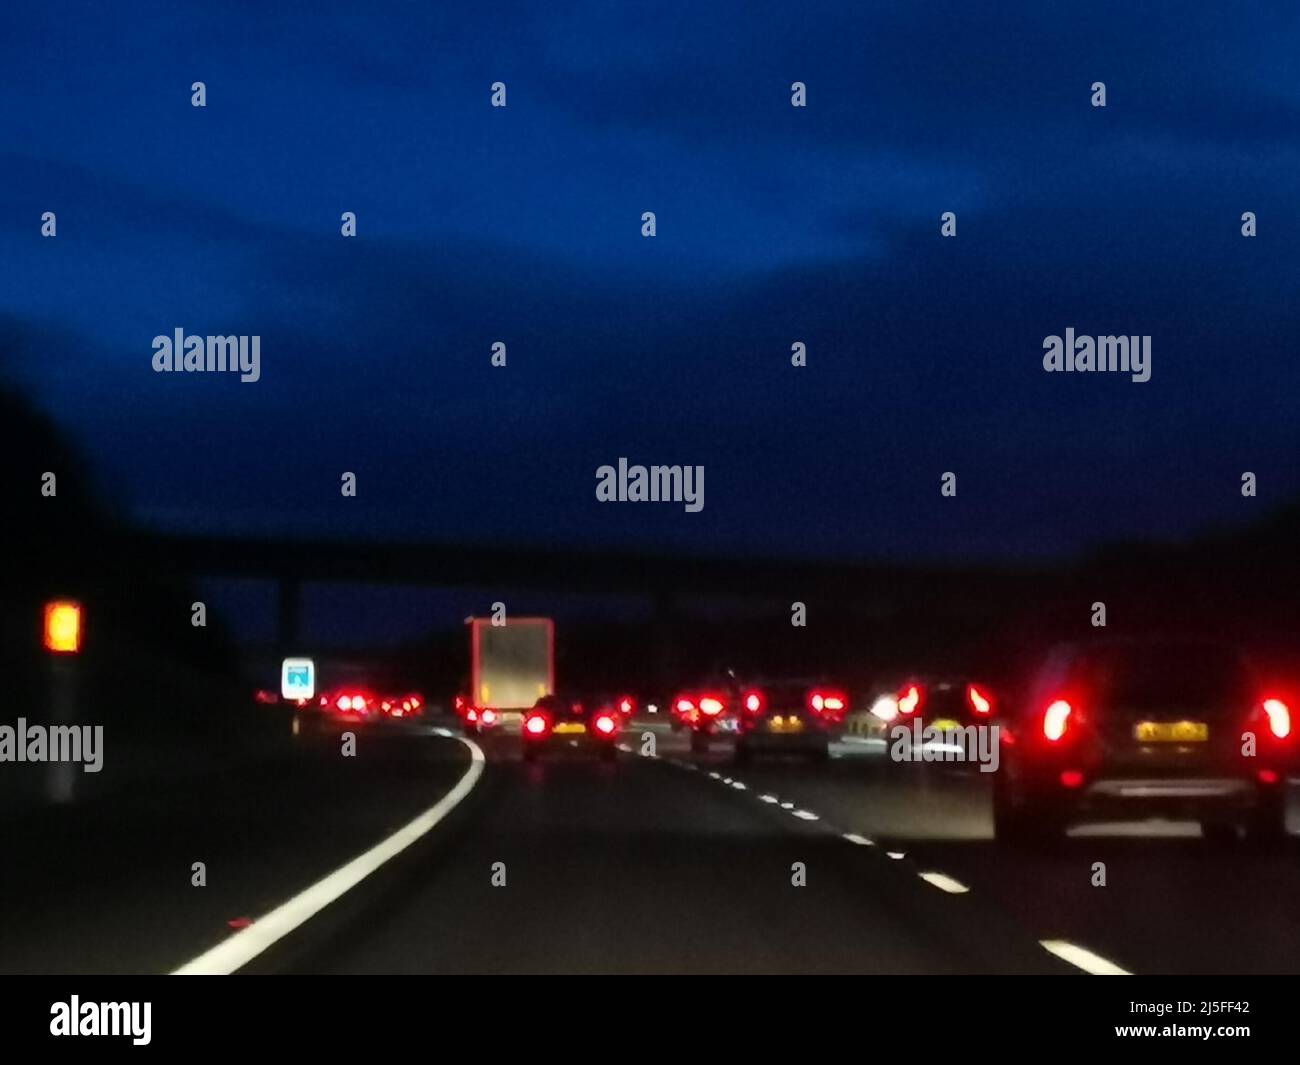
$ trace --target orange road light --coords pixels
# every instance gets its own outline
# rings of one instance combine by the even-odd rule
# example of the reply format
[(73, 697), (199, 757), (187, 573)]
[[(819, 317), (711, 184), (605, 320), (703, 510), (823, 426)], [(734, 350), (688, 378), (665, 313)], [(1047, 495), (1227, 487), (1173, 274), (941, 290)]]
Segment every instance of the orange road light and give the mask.
[(44, 613), (44, 647), (50, 652), (74, 654), (79, 652), (81, 647), (81, 619), (82, 609), (80, 603), (64, 600), (55, 600), (45, 604)]

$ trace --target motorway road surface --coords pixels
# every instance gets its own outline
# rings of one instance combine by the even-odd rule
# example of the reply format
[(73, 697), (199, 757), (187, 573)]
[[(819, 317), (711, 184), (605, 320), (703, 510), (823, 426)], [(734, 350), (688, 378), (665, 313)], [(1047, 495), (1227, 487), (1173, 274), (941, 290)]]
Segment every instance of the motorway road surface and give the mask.
[[(987, 777), (942, 766), (894, 765), (877, 742), (838, 743), (829, 766), (777, 761), (734, 770), (724, 740), (709, 755), (691, 756), (683, 737), (654, 722), (635, 726), (616, 765), (569, 752), (531, 766), (520, 761), (517, 738), (500, 734), (481, 740), (487, 764), (464, 799), (427, 833), (246, 964), (253, 972), (690, 972), (1071, 973), (1108, 964), (1139, 973), (1300, 972), (1300, 880), (1295, 851), (1266, 857), (1240, 847), (1211, 847), (1188, 826), (1122, 826), (1103, 835), (1079, 830), (1052, 854), (1002, 852), (991, 842)], [(7, 845), (0, 895), (0, 970), (7, 972), (168, 972), (202, 955), (249, 923), (270, 930), (266, 915), (429, 809), (470, 771), (471, 748), (425, 727), (390, 733), (360, 731), (357, 758), (343, 759), (333, 741), (161, 793), (129, 795), (0, 821)], [(1059, 940), (1089, 952), (1062, 960), (1040, 945)], [(205, 862), (207, 886), (192, 885), (195, 861)], [(655, 738), (656, 758), (638, 754), (647, 733)], [(1106, 887), (1093, 887), (1096, 862), (1105, 863)], [(796, 862), (805, 870), (806, 887), (791, 884)]]

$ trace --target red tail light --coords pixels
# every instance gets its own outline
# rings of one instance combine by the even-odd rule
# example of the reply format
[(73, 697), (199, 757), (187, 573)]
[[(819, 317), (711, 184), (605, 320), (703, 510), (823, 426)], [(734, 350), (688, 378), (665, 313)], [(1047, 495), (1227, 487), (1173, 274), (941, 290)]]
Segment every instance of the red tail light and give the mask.
[(633, 699), (625, 696), (619, 700), (618, 707), (619, 712), (625, 715), (630, 715), (633, 711), (635, 707), (635, 703)]
[(1044, 712), (1043, 725), (1043, 732), (1046, 739), (1052, 742), (1057, 742), (1065, 735), (1069, 718), (1073, 710), (1070, 703), (1063, 699), (1058, 699), (1050, 704)]
[(991, 713), (992, 705), (990, 697), (974, 684), (967, 686), (967, 698), (974, 712), (985, 717)]
[(744, 706), (746, 711), (752, 714), (757, 714), (762, 712), (765, 706), (765, 702), (762, 692), (755, 690), (748, 691), (744, 698)]
[(847, 705), (846, 700), (842, 693), (829, 691), (815, 690), (809, 693), (808, 702), (810, 709), (815, 713), (832, 718), (842, 715)]
[(490, 725), (495, 723), (497, 716), (495, 711), (491, 709), (484, 709), (481, 714), (481, 720), (483, 724)]
[(467, 721), (472, 722), (477, 722), (478, 718), (478, 714), (476, 710), (470, 707), (466, 714)]
[(352, 705), (351, 697), (347, 695), (341, 695), (338, 699), (336, 703), (337, 708), (341, 711), (347, 711), (351, 709)]
[(601, 713), (596, 718), (594, 724), (597, 731), (606, 736), (611, 735), (615, 732), (617, 725), (613, 717), (607, 713)]
[(897, 699), (899, 713), (909, 717), (918, 710), (921, 704), (923, 695), (920, 687), (916, 685), (909, 685)]
[(723, 702), (719, 697), (713, 696), (705, 696), (699, 700), (699, 708), (701, 712), (707, 716), (713, 717), (722, 713), (725, 707)]
[(1083, 773), (1078, 770), (1066, 770), (1060, 773), (1060, 781), (1063, 787), (1071, 789), (1076, 789), (1082, 787), (1085, 778)]
[(549, 724), (547, 718), (542, 714), (529, 714), (526, 718), (524, 724), (524, 729), (527, 734), (535, 736), (539, 736), (543, 734), (548, 730)]
[(1275, 738), (1283, 739), (1291, 734), (1291, 714), (1288, 706), (1279, 699), (1266, 699), (1263, 703), (1263, 708), (1267, 716), (1270, 730)]
[(684, 697), (679, 697), (674, 704), (675, 712), (681, 715), (689, 714), (694, 711), (695, 705), (692, 699)]

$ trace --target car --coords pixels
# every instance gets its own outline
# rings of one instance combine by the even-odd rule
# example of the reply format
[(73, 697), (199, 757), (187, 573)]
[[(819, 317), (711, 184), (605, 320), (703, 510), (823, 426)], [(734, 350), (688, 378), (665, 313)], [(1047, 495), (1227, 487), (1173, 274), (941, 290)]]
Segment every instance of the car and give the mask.
[(460, 719), (463, 733), (468, 736), (480, 735), (486, 730), (498, 727), (502, 724), (502, 715), (496, 708), (475, 706), (465, 695), (456, 695), (453, 701), (453, 710)]
[(324, 691), (311, 700), (294, 700), (295, 711), (292, 727), (292, 735), (307, 737), (336, 734), (360, 726), (372, 725), (381, 718), (378, 702), (367, 688), (350, 685)]
[(719, 732), (729, 731), (734, 722), (728, 719), (734, 693), (734, 681), (730, 678), (720, 681), (712, 681), (699, 687), (679, 692), (672, 700), (671, 709), (678, 728), (689, 728), (691, 733), (690, 747), (693, 752), (700, 753), (707, 752), (712, 736)]
[(830, 758), (830, 740), (841, 729), (849, 708), (849, 699), (843, 688), (817, 680), (778, 680), (747, 685), (738, 692), (736, 701), (738, 728), (735, 752), (736, 764), (747, 764), (757, 756), (767, 754), (797, 754), (823, 762)]
[(945, 677), (936, 679), (912, 679), (902, 686), (896, 699), (898, 713), (895, 723), (920, 722), (923, 727), (933, 727), (940, 731), (948, 731), (970, 724), (987, 724), (993, 719), (994, 701), (991, 689), (986, 683), (968, 678)]
[(612, 703), (588, 702), (572, 695), (547, 694), (541, 697), (523, 717), (521, 734), (524, 761), (534, 761), (543, 753), (569, 741), (574, 741), (586, 749), (594, 751), (603, 759), (611, 761), (617, 757), (617, 743), (623, 727), (622, 716)]
[[(879, 704), (890, 732), (899, 725), (913, 729), (918, 736), (925, 734), (941, 736), (974, 726), (989, 726), (997, 721), (997, 700), (991, 686), (985, 681), (968, 677), (912, 678), (902, 685), (895, 698)], [(958, 760), (958, 764), (976, 768), (979, 764), (974, 760)]]
[(1235, 650), (1214, 642), (1106, 641), (1058, 646), (1032, 677), (1012, 713), (1002, 715), (1000, 763), (993, 782), (994, 835), (999, 844), (1043, 843), (1059, 836), (1077, 821), (1133, 820), (1154, 817), (1198, 820), (1207, 839), (1225, 839), (1243, 829), (1248, 838), (1269, 846), (1285, 839), (1285, 781), (1295, 761), (1295, 735), (1290, 705), (1280, 694), (1261, 688)]
[(409, 720), (423, 715), (424, 705), (422, 697), (414, 693), (388, 695), (379, 700), (379, 708), (383, 716), (392, 720)]

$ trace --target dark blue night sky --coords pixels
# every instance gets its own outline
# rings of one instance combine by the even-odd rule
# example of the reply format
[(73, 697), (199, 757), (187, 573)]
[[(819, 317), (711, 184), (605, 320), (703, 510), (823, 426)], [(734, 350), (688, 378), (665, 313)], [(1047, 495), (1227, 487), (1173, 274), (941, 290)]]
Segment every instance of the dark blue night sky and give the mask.
[[(1028, 4), (410, 4), (40, 5), (4, 12), (0, 50), (0, 368), (82, 442), (100, 485), (142, 522), (191, 530), (676, 548), (689, 551), (902, 558), (1041, 558), (1112, 539), (1186, 537), (1211, 524), (1249, 521), (1297, 494), (1297, 249), (1300, 238), (1300, 9), (1292, 5), (1082, 5)], [(191, 333), (260, 334), (262, 380), (152, 372), (152, 338), (180, 327)], [(1043, 373), (1042, 339), (1065, 331), (1152, 335), (1153, 379)], [(597, 503), (595, 469), (618, 460), (705, 466), (706, 508)], [(1260, 498), (1241, 498), (1241, 471), (1259, 474)], [(341, 471), (359, 474), (357, 499), (340, 497)], [(958, 498), (940, 498), (940, 473), (958, 473)], [(40, 237), (41, 212), (57, 212), (58, 238)], [(507, 83), (508, 108), (489, 107), (490, 84)], [(957, 212), (958, 237), (940, 237), (941, 212)], [(495, 340), (509, 345), (506, 370), (488, 365)], [(790, 84), (807, 82), (808, 107), (790, 107)], [(339, 235), (341, 212), (357, 212), (358, 237)], [(208, 107), (190, 107), (193, 81), (207, 83)], [(1259, 237), (1241, 236), (1242, 212), (1258, 214)], [(789, 366), (795, 340), (808, 344), (808, 367)], [(657, 212), (658, 236), (640, 236), (645, 210)], [(1089, 104), (1096, 80), (1107, 83), (1108, 107)]]

